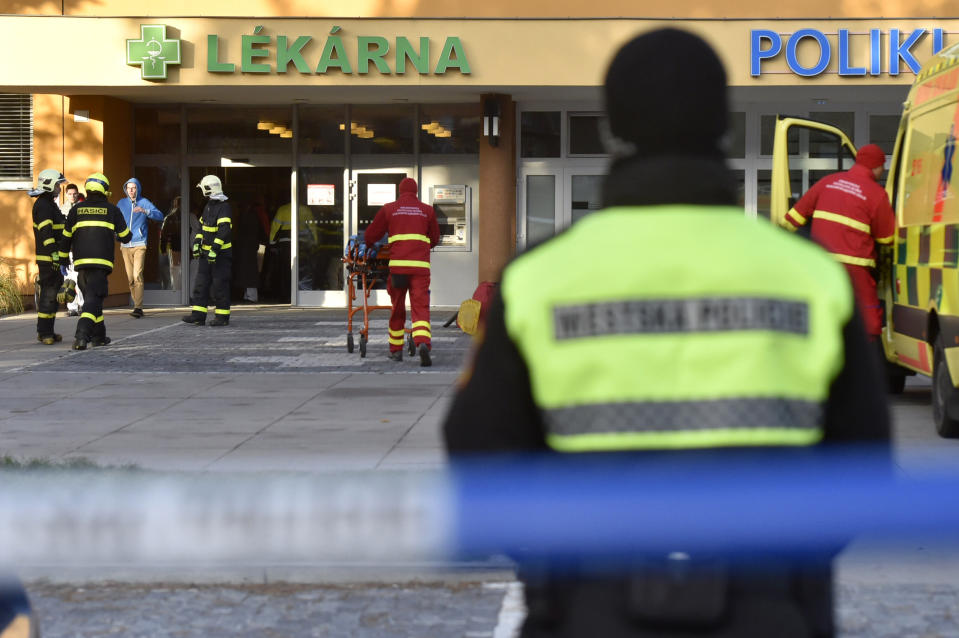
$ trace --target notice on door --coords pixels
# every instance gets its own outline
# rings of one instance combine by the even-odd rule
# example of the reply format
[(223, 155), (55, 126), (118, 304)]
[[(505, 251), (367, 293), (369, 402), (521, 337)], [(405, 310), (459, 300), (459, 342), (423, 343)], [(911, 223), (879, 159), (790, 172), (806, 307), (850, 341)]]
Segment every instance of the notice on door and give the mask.
[(333, 206), (335, 202), (335, 186), (332, 184), (307, 184), (307, 205), (314, 206)]
[(396, 200), (396, 184), (390, 183), (382, 184), (372, 183), (367, 185), (367, 205), (374, 206), (381, 206)]

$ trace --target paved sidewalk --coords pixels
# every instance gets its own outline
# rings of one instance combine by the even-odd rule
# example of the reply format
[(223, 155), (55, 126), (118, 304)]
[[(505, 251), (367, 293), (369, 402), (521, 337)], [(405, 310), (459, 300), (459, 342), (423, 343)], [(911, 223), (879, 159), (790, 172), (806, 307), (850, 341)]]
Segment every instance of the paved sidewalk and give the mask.
[(230, 326), (223, 328), (189, 326), (179, 321), (186, 309), (148, 309), (145, 318), (133, 319), (126, 309), (105, 311), (107, 330), (113, 341), (109, 346), (78, 352), (69, 349), (77, 320), (59, 312), (55, 329), (65, 337), (62, 343), (47, 347), (35, 341), (35, 313), (0, 318), (0, 455), (56, 461), (82, 457), (101, 465), (131, 465), (160, 470), (260, 471), (281, 470), (333, 471), (439, 467), (444, 462), (439, 427), (451, 396), (457, 375), (471, 340), (454, 326), (442, 328), (454, 309), (433, 310), (433, 367), (421, 368), (417, 356), (398, 363), (387, 360), (386, 315), (382, 311), (372, 316), (367, 358), (360, 358), (358, 325), (354, 326), (356, 349), (350, 354), (346, 347), (346, 314), (345, 310), (297, 309), (281, 306), (241, 306), (234, 309)]

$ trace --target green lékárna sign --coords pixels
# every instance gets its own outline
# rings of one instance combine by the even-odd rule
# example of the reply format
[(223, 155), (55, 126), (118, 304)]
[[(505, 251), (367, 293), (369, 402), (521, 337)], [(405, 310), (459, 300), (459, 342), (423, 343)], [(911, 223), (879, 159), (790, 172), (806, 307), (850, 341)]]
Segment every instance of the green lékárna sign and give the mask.
[[(455, 68), (465, 76), (472, 72), (460, 38), (452, 36), (446, 38), (435, 64), (431, 68), (431, 43), (429, 37), (419, 37), (417, 47), (407, 37), (397, 36), (393, 42), (382, 36), (358, 36), (354, 47), (349, 47), (339, 34), (341, 28), (334, 26), (324, 40), (302, 35), (291, 38), (285, 35), (276, 36), (261, 34), (263, 27), (257, 26), (253, 35), (242, 35), (239, 62), (221, 59), (221, 41), (218, 35), (207, 35), (207, 71), (213, 73), (287, 73), (292, 69), (301, 74), (324, 74), (337, 70), (345, 74), (368, 74), (372, 65), (381, 74), (406, 74), (408, 69), (422, 75), (442, 75)], [(395, 68), (391, 68), (387, 55), (392, 49)]]

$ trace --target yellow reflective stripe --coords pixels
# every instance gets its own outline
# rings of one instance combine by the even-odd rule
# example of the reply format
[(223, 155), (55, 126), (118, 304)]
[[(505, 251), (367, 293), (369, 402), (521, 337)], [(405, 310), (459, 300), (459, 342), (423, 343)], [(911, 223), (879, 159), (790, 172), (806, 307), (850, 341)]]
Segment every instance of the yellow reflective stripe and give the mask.
[(223, 223), (228, 223), (232, 225), (232, 221), (231, 218), (218, 218), (216, 222), (217, 226)]
[(61, 251), (61, 252), (58, 253), (60, 258), (62, 259), (66, 259), (69, 258), (69, 253), (66, 253)]
[(49, 219), (48, 219), (35, 226), (35, 228), (39, 230), (40, 229), (47, 225), (51, 225), (52, 227), (53, 221)]
[(83, 312), (80, 317), (82, 319), (87, 318), (85, 319), (89, 319), (95, 322), (97, 317), (91, 313), (85, 312)]
[(213, 242), (221, 245), (224, 243), (222, 239), (218, 238), (215, 238)]
[(112, 269), (113, 265), (113, 262), (105, 259), (95, 258), (83, 258), (81, 259), (74, 259), (74, 265), (76, 266), (92, 264), (99, 265), (103, 265), (107, 266)]
[(65, 229), (63, 232), (63, 236), (67, 238), (73, 237), (72, 236), (73, 232), (69, 229)]
[(117, 234), (121, 238), (131, 234), (131, 232), (129, 228), (128, 228), (123, 231)]
[(217, 228), (216, 226), (209, 226), (203, 225), (201, 230), (208, 232), (216, 232)]
[(397, 330), (389, 329), (388, 328), (390, 336), (397, 337), (401, 337), (405, 335), (405, 331), (406, 330), (402, 329)]
[(807, 220), (795, 209), (791, 208), (788, 213), (786, 217), (791, 219), (796, 222), (800, 226), (805, 224)]
[(424, 337), (431, 338), (431, 334), (429, 330), (415, 330), (411, 333), (413, 337)]
[(398, 234), (389, 236), (388, 243), (392, 244), (393, 242), (398, 241), (411, 240), (422, 241), (430, 244), (430, 240), (427, 236), (420, 234)]
[(676, 449), (709, 448), (727, 446), (764, 446), (781, 445), (804, 446), (816, 444), (821, 440), (823, 434), (820, 429), (798, 428), (739, 428), (735, 429), (711, 429), (699, 431), (670, 432), (666, 431), (648, 432), (634, 432), (570, 435), (546, 434), (547, 445), (558, 451), (569, 452), (606, 451), (648, 449)]
[(211, 245), (204, 244), (202, 245), (201, 246), (201, 250), (204, 251), (208, 251), (211, 249)]
[(423, 268), (430, 269), (430, 262), (410, 260), (393, 260), (391, 259), (388, 264), (389, 267), (419, 267)]
[(192, 310), (205, 314), (207, 311), (207, 307), (194, 305), (193, 307), (192, 305)]
[(57, 317), (55, 313), (48, 313), (38, 312), (37, 315), (40, 318), (44, 318), (49, 319)]
[(194, 237), (194, 239), (202, 239), (202, 233), (198, 232)]
[(894, 236), (887, 236), (889, 237), (876, 238), (875, 241), (880, 244), (887, 245), (891, 244), (894, 240)]
[(86, 227), (101, 227), (113, 230), (115, 229), (115, 225), (111, 222), (97, 221), (91, 221), (85, 220), (83, 221), (79, 221), (74, 225), (74, 230), (79, 228)]
[(869, 267), (875, 267), (875, 260), (870, 258), (861, 258), (848, 255), (833, 253), (832, 254), (834, 258), (841, 263)]
[(104, 317), (101, 313), (101, 315), (97, 316), (94, 320), (95, 323), (101, 323), (104, 321)]
[(867, 234), (871, 234), (871, 230), (869, 225), (863, 222), (858, 221), (842, 215), (825, 211), (816, 210), (813, 215), (814, 219), (822, 219), (846, 226)]
[(225, 243), (221, 246), (221, 250), (224, 250), (232, 248), (232, 243)]
[(215, 244), (219, 244), (220, 249), (224, 250), (232, 247), (232, 243), (228, 243), (217, 237), (214, 241)]
[(402, 338), (398, 339), (394, 339), (393, 337), (389, 338), (389, 344), (394, 345), (398, 345), (402, 346), (404, 344), (404, 340)]
[(58, 230), (62, 230), (64, 228), (64, 224), (53, 224), (53, 228)]
[(215, 314), (218, 315), (230, 315), (230, 310), (228, 309), (215, 309)]
[(36, 261), (48, 261), (52, 262), (53, 261), (51, 256), (43, 255), (38, 255), (40, 254), (36, 255)]
[(414, 328), (419, 327), (424, 327), (428, 329), (430, 328), (430, 322), (428, 321), (417, 321), (412, 323), (412, 327)]
[(47, 238), (43, 243), (44, 246), (46, 246), (50, 244), (56, 243), (56, 239), (54, 238)]

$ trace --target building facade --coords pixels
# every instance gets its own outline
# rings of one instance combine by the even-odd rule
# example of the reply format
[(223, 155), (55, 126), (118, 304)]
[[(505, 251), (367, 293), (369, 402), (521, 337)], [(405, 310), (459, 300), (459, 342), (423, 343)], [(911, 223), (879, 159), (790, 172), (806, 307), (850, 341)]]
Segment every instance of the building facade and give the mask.
[[(554, 234), (600, 206), (600, 185), (608, 161), (600, 90), (606, 65), (619, 46), (640, 31), (669, 24), (699, 33), (717, 49), (730, 76), (732, 121), (727, 147), (746, 216), (768, 217), (773, 127), (778, 114), (801, 115), (841, 126), (858, 145), (872, 140), (891, 152), (903, 99), (920, 63), (933, 52), (959, 42), (959, 21), (922, 17), (943, 12), (938, 3), (810, 2), (791, 8), (778, 7), (776, 17), (760, 2), (632, 2), (609, 0), (562, 8), (535, 0), (473, 4), (443, 0), (323, 2), (324, 16), (308, 1), (167, 2), (156, 8), (122, 0), (0, 1), (0, 30), (9, 49), (0, 77), (0, 255), (14, 267), (27, 295), (35, 272), (28, 191), (41, 169), (58, 168), (79, 186), (87, 174), (102, 170), (111, 180), (114, 200), (123, 196), (122, 183), (135, 176), (168, 220), (151, 225), (147, 261), (147, 304), (186, 304), (191, 271), (178, 248), (189, 246), (191, 217), (203, 207), (196, 184), (205, 173), (219, 174), (234, 207), (234, 289), (259, 286), (262, 297), (307, 306), (343, 306), (346, 302), (341, 256), (349, 236), (362, 231), (404, 176), (416, 178), (424, 201), (437, 204), (443, 238), (433, 257), (432, 304), (448, 306), (469, 297), (478, 281), (493, 280), (514, 251)], [(791, 168), (797, 195), (820, 176), (851, 161), (821, 139), (798, 137), (791, 144)], [(289, 253), (269, 248), (271, 218), (289, 204), (292, 224)], [(114, 303), (125, 303), (127, 291), (122, 268), (110, 278)], [(896, 19), (868, 17), (880, 13), (904, 16)]]

